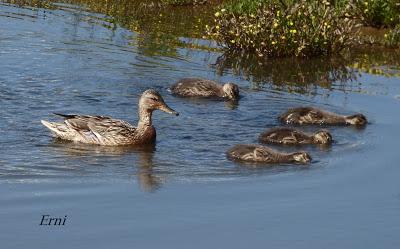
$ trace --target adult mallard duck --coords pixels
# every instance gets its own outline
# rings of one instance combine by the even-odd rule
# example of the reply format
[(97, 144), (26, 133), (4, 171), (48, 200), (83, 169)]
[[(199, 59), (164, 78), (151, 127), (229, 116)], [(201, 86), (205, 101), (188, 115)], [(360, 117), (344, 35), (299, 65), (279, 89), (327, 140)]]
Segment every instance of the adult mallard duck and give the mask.
[(302, 144), (329, 144), (332, 142), (332, 138), (331, 134), (327, 131), (323, 130), (318, 131), (313, 134), (309, 134), (292, 128), (274, 128), (266, 131), (262, 133), (259, 137), (259, 141), (262, 143), (266, 143), (285, 144), (289, 145)]
[(264, 146), (258, 145), (251, 145), (241, 144), (235, 146), (228, 150), (227, 157), (232, 160), (236, 160), (248, 162), (271, 163), (292, 163), (307, 164), (311, 162), (311, 157), (308, 153), (304, 152), (286, 153), (280, 152)]
[(237, 100), (239, 97), (239, 89), (237, 85), (233, 83), (228, 83), (221, 85), (214, 81), (198, 78), (185, 78), (180, 80), (170, 87), (171, 92), (176, 95), (183, 97), (217, 97), (229, 100)]
[(301, 107), (297, 108), (290, 109), (279, 117), (280, 121), (289, 124), (297, 124), (301, 125), (305, 124), (324, 125), (348, 125), (363, 126), (367, 124), (367, 118), (362, 114), (358, 114), (347, 116), (341, 115), (311, 107)]
[(66, 140), (90, 144), (114, 146), (123, 145), (136, 145), (153, 143), (156, 138), (156, 131), (152, 124), (152, 112), (157, 109), (178, 116), (177, 112), (167, 106), (160, 94), (156, 90), (149, 89), (143, 93), (139, 101), (139, 109), (138, 107), (139, 120), (137, 128), (124, 121), (104, 116), (76, 115), (55, 114), (65, 118), (64, 123), (50, 122), (41, 120), (42, 124), (49, 128), (56, 137)]

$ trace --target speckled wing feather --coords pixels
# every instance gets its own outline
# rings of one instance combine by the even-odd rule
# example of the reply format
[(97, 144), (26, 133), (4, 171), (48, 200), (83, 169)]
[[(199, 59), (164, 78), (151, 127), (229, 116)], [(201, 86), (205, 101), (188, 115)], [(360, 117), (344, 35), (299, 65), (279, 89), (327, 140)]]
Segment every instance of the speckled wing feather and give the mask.
[(56, 114), (65, 117), (65, 124), (72, 129), (78, 132), (89, 141), (93, 143), (106, 144), (110, 145), (115, 144), (122, 144), (129, 143), (129, 139), (135, 134), (136, 128), (124, 121), (104, 116), (76, 115), (72, 115)]
[(312, 123), (323, 123), (324, 121), (324, 116), (320, 111), (311, 109), (311, 110), (307, 112), (307, 114), (303, 116), (303, 122)]
[(254, 160), (257, 161), (262, 161), (268, 163), (273, 162), (274, 157), (277, 157), (272, 152), (262, 148), (255, 148), (253, 154), (254, 152)]
[(216, 93), (220, 92), (220, 88), (217, 84), (212, 81), (203, 79), (191, 78), (187, 79), (183, 79), (175, 84), (171, 89), (173, 93), (184, 96), (202, 96), (207, 97), (214, 96), (217, 94)]

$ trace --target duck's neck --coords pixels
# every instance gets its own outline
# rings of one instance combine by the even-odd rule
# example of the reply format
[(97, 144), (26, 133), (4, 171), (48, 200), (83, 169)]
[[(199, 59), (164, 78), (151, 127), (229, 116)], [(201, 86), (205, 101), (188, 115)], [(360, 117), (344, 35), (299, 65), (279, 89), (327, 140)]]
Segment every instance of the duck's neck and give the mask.
[(139, 117), (138, 128), (149, 126), (152, 126), (152, 110), (149, 110), (149, 109), (142, 106), (139, 106), (139, 110), (138, 111)]
[(226, 98), (227, 96), (223, 89), (223, 87), (222, 87), (218, 89), (218, 96), (222, 98)]

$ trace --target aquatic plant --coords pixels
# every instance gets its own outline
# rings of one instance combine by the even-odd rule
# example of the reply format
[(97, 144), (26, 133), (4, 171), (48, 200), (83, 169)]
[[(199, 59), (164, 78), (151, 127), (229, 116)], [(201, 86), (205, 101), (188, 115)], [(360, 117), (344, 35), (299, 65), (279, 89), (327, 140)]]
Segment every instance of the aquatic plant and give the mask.
[(193, 5), (204, 4), (208, 1), (206, 0), (161, 0), (162, 3), (172, 5)]
[(355, 17), (360, 19), (365, 25), (375, 27), (393, 27), (400, 23), (400, 2), (397, 0), (350, 0), (350, 2), (354, 8)]
[(260, 57), (305, 56), (311, 56), (336, 53), (355, 43), (355, 34), (356, 20), (346, 17), (349, 5), (339, 8), (335, 7), (326, 0), (321, 1), (301, 0), (294, 3), (275, 0), (258, 0), (256, 5), (247, 0), (245, 0), (247, 4), (240, 5), (236, 4), (224, 4), (215, 14), (214, 24), (208, 28), (207, 34), (213, 39), (230, 50), (252, 52), (256, 54)]
[(398, 24), (394, 29), (390, 30), (389, 31), (389, 32), (384, 35), (384, 43), (387, 47), (396, 48), (400, 48), (400, 24)]

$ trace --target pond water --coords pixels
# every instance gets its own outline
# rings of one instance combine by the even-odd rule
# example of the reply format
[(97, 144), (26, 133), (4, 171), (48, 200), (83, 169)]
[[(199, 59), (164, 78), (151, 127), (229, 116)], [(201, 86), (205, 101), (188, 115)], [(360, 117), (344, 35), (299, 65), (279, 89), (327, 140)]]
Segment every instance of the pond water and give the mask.
[[(135, 32), (111, 21), (109, 16), (93, 13), (78, 5), (56, 4), (56, 8), (46, 9), (0, 3), (0, 197), (0, 238), (5, 248), (100, 248), (249, 248), (322, 248), (398, 248), (400, 227), (399, 139), (400, 69), (400, 51), (356, 51), (340, 57), (305, 60), (289, 59), (273, 60), (261, 65), (250, 59), (192, 47), (216, 46), (213, 42), (201, 39), (196, 35), (179, 36), (172, 31), (166, 35), (175, 41), (168, 42), (142, 30)], [(231, 162), (225, 158), (226, 149), (237, 143), (257, 143), (258, 134), (268, 128), (278, 126), (277, 116), (289, 108), (303, 105), (319, 107), (344, 114), (362, 112), (369, 118), (370, 125), (360, 130), (349, 127), (329, 128), (336, 142), (329, 148), (307, 147), (279, 149), (287, 151), (306, 150), (314, 157), (311, 166), (254, 167)], [(153, 121), (157, 131), (157, 144), (151, 148), (122, 149), (64, 143), (52, 139), (48, 130), (40, 124), (40, 119), (57, 120), (52, 112), (107, 115), (136, 124), (138, 97), (147, 88), (153, 88), (160, 92), (167, 104), (182, 114), (178, 117), (155, 111)], [(201, 77), (224, 82), (232, 81), (240, 86), (242, 98), (236, 103), (176, 98), (168, 93), (168, 87), (182, 77)], [(43, 227), (38, 225), (43, 214), (63, 217), (69, 216), (65, 227)], [(316, 127), (306, 127), (306, 131), (314, 131)]]

